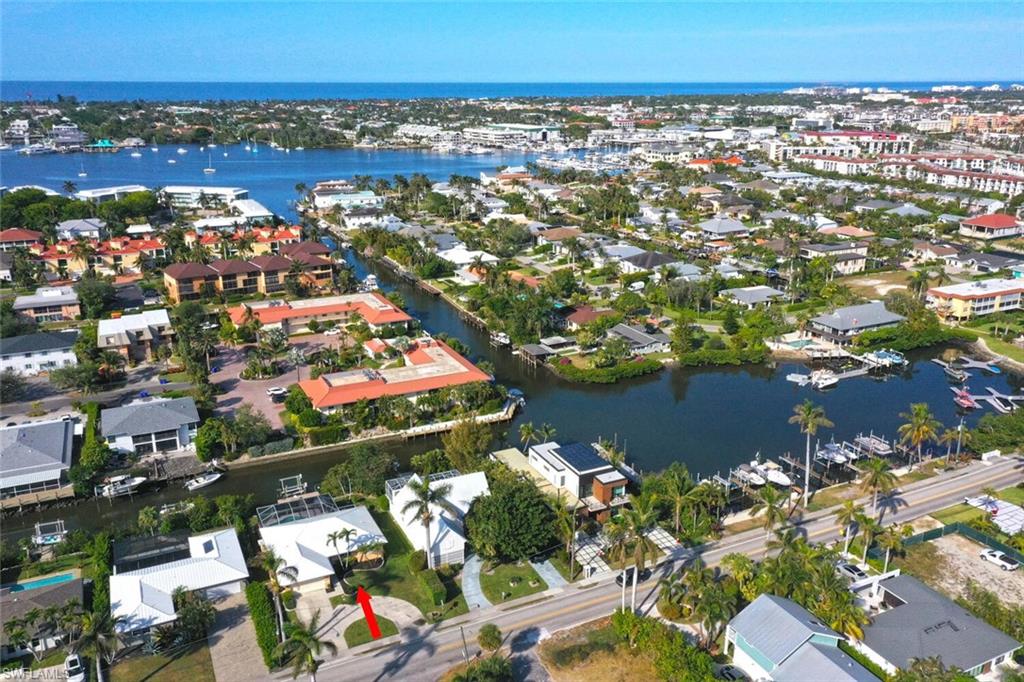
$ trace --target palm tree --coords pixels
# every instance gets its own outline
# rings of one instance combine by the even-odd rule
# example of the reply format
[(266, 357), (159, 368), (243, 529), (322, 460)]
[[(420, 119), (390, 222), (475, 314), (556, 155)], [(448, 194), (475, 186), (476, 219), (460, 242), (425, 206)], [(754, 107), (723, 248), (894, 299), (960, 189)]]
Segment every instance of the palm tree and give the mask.
[(539, 442), (539, 432), (533, 424), (532, 422), (527, 422), (519, 426), (519, 434), (520, 440), (523, 445), (524, 449), (528, 449), (531, 442)]
[[(688, 500), (697, 502), (691, 494), (696, 488), (686, 469), (682, 467), (672, 467), (664, 472), (665, 494), (672, 503), (674, 528), (675, 534), (679, 535), (681, 524), (680, 520), (682, 509)], [(694, 504), (695, 511), (698, 505)]]
[(538, 436), (541, 442), (547, 442), (554, 438), (557, 432), (554, 426), (544, 422), (538, 431)]
[(657, 546), (646, 534), (657, 523), (657, 514), (654, 504), (656, 498), (653, 494), (652, 495), (631, 496), (631, 508), (624, 510), (621, 514), (628, 535), (632, 541), (634, 570), (632, 586), (631, 608), (635, 611), (636, 591), (638, 575), (645, 567), (646, 560), (649, 555), (653, 556), (657, 550)]
[(278, 645), (274, 652), (276, 657), (292, 662), (292, 675), (293, 679), (304, 673), (308, 673), (312, 682), (316, 681), (316, 673), (321, 664), (317, 657), (324, 651), (333, 656), (337, 654), (337, 647), (330, 639), (320, 639), (319, 626), (320, 613), (318, 609), (307, 626), (299, 622), (289, 622), (286, 628), (288, 637)]
[(409, 500), (401, 509), (402, 516), (413, 510), (416, 517), (418, 517), (423, 525), (425, 534), (425, 550), (427, 558), (427, 568), (433, 568), (433, 554), (430, 537), (430, 523), (434, 519), (430, 506), (443, 504), (451, 491), (451, 484), (439, 484), (432, 487), (428, 480), (418, 480), (414, 478), (408, 484), (414, 495), (413, 499)]
[(862, 467), (861, 490), (872, 493), (872, 513), (878, 513), (877, 501), (879, 493), (887, 493), (892, 491), (896, 486), (897, 479), (890, 469), (888, 462), (880, 458), (872, 458)]
[(750, 508), (750, 515), (755, 516), (763, 512), (762, 527), (766, 533), (766, 542), (769, 538), (775, 526), (785, 521), (786, 515), (783, 506), (785, 502), (785, 495), (771, 485), (760, 488), (754, 499), (754, 503)]
[(77, 184), (70, 180), (66, 180), (62, 186), (63, 190), (66, 194), (71, 195), (77, 192)]
[(803, 507), (807, 507), (809, 500), (810, 474), (810, 458), (811, 438), (816, 434), (819, 427), (831, 428), (833, 424), (826, 416), (823, 408), (808, 400), (804, 402), (794, 407), (794, 415), (789, 418), (789, 424), (798, 424), (802, 433), (806, 434), (805, 463), (805, 477), (803, 495)]
[(844, 543), (843, 554), (846, 555), (849, 549), (849, 545), (856, 533), (855, 532), (857, 518), (862, 515), (864, 510), (862, 505), (858, 505), (852, 500), (847, 500), (834, 512), (837, 522), (842, 527), (844, 538)]
[(106, 613), (98, 613), (88, 612), (82, 615), (80, 635), (71, 643), (71, 650), (76, 653), (88, 655), (95, 660), (97, 682), (104, 682), (102, 662), (106, 662), (108, 666), (113, 662), (117, 652), (119, 640), (116, 630), (119, 624), (124, 620), (121, 616), (113, 617)]
[(909, 412), (900, 413), (900, 417), (908, 421), (902, 425), (898, 429), (902, 442), (907, 443), (916, 448), (917, 452), (917, 460), (919, 464), (922, 457), (922, 447), (925, 442), (937, 439), (937, 430), (941, 427), (941, 423), (933, 416), (927, 403), (912, 403)]
[(629, 544), (630, 536), (621, 515), (612, 518), (603, 528), (608, 541), (606, 550), (608, 558), (612, 563), (623, 563), (622, 573), (621, 610), (625, 611), (625, 599), (626, 587), (625, 572), (626, 568), (625, 564), (629, 555)]
[(904, 540), (912, 535), (913, 531), (909, 525), (900, 526), (894, 523), (884, 530), (878, 537), (878, 543), (886, 551), (883, 572), (887, 572), (891, 553), (895, 552), (898, 553), (903, 550)]
[(283, 590), (281, 579), (294, 583), (299, 573), (295, 567), (286, 565), (285, 560), (277, 555), (273, 551), (268, 549), (259, 555), (259, 564), (266, 571), (275, 600), (275, 604), (278, 617), (279, 635), (284, 642), (285, 625), (281, 597)]
[(862, 563), (866, 563), (868, 551), (873, 544), (876, 537), (882, 529), (882, 526), (874, 519), (863, 514), (858, 520), (858, 526), (860, 527), (864, 544), (862, 556)]
[(327, 536), (327, 541), (334, 547), (336, 558), (338, 559), (342, 572), (341, 577), (344, 582), (348, 562), (347, 558), (343, 562), (338, 546), (338, 542), (344, 542), (345, 546), (349, 550), (348, 554), (351, 555), (350, 543), (357, 534), (356, 528), (344, 528), (346, 529), (330, 532)]
[(844, 589), (830, 593), (830, 598), (833, 602), (829, 604), (828, 613), (828, 623), (831, 628), (851, 638), (862, 639), (864, 635), (863, 627), (871, 620), (863, 608), (856, 604), (854, 594), (848, 590)]

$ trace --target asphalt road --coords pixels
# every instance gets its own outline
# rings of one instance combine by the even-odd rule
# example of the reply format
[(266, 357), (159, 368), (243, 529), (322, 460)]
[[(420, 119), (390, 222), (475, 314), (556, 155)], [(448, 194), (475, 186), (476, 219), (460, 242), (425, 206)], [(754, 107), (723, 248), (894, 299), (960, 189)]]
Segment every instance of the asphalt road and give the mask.
[[(344, 655), (325, 661), (316, 677), (322, 681), (436, 680), (447, 670), (463, 659), (463, 630), (470, 657), (477, 655), (476, 634), (481, 625), (492, 621), (505, 635), (520, 679), (546, 679), (535, 660), (534, 645), (545, 634), (609, 615), (619, 604), (621, 590), (613, 583), (613, 575), (599, 583), (584, 587), (570, 586), (518, 607), (493, 607), (474, 611), (451, 622), (405, 630), (402, 643), (352, 655)], [(999, 488), (1014, 485), (1024, 479), (1024, 462), (1015, 457), (987, 465), (977, 462), (961, 470), (911, 484), (890, 498), (884, 509), (883, 523), (907, 522), (955, 503), (987, 486)], [(674, 570), (698, 552), (708, 564), (714, 565), (729, 553), (740, 552), (756, 557), (763, 556), (765, 533), (756, 528), (692, 550), (686, 550), (656, 568), (654, 576), (638, 588), (637, 603), (645, 611), (652, 608), (657, 599), (657, 579)], [(813, 542), (828, 542), (838, 538), (839, 533), (831, 511), (813, 513), (795, 524)], [(268, 679), (290, 679), (285, 673)]]

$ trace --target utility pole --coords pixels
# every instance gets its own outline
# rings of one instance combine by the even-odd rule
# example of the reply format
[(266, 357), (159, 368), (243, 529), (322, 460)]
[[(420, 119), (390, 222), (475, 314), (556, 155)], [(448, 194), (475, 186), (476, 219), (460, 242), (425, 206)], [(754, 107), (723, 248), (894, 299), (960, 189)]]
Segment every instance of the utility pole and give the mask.
[(957, 449), (956, 453), (957, 459), (957, 467), (959, 464), (961, 455), (962, 439), (964, 427), (964, 417), (962, 416), (959, 424), (957, 428), (958, 433), (957, 444)]
[(460, 632), (462, 640), (464, 660), (467, 665), (469, 662), (468, 648), (467, 645), (464, 631), (464, 627), (460, 625)]

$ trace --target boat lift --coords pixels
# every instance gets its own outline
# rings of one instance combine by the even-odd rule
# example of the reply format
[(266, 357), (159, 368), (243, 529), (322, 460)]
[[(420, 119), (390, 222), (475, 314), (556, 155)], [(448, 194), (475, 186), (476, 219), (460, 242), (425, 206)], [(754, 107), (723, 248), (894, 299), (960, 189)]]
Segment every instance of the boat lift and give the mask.
[(305, 493), (307, 489), (307, 485), (303, 480), (302, 474), (296, 475), (279, 479), (279, 493), (280, 499), (284, 499)]
[(38, 547), (48, 547), (58, 544), (64, 540), (67, 534), (64, 521), (60, 519), (52, 522), (40, 522), (35, 524), (34, 528), (34, 532), (31, 539), (33, 544)]

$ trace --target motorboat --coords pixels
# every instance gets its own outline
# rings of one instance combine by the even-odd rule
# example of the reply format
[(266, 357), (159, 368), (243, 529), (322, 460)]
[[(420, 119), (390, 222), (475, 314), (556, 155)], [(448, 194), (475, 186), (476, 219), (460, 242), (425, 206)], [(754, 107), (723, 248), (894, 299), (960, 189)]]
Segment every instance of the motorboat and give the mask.
[(297, 151), (304, 151), (305, 148), (302, 146), (298, 146), (294, 148), (296, 152)]
[(757, 487), (765, 485), (766, 481), (764, 477), (759, 474), (750, 464), (741, 464), (735, 469), (734, 474), (738, 480), (751, 486)]
[(168, 159), (168, 164), (176, 164), (176, 160), (174, 159)]
[(961, 383), (967, 380), (970, 376), (970, 374), (962, 369), (947, 365), (943, 370), (947, 377), (957, 382)]
[(379, 287), (377, 277), (373, 274), (368, 274), (361, 283), (359, 287), (361, 291), (367, 292), (376, 291)]
[(843, 464), (847, 462), (847, 457), (840, 446), (833, 442), (829, 442), (817, 449), (816, 455), (816, 459), (819, 459), (839, 464)]
[(112, 498), (132, 494), (148, 480), (146, 477), (136, 476), (120, 475), (106, 479), (105, 483), (97, 488), (97, 494), (103, 497)]
[(131, 152), (130, 157), (135, 158), (141, 158), (142, 154), (138, 150)]
[(216, 471), (211, 471), (189, 479), (185, 483), (185, 488), (191, 492), (211, 485), (220, 479), (223, 475), (223, 473)]
[(820, 390), (833, 387), (839, 383), (838, 377), (833, 371), (826, 369), (814, 370), (810, 376), (810, 383), (813, 388)]
[(783, 487), (789, 487), (793, 484), (791, 478), (784, 472), (779, 464), (770, 460), (763, 462), (759, 462), (755, 460), (751, 462), (751, 468), (770, 483)]
[(502, 346), (507, 346), (511, 344), (511, 340), (508, 334), (501, 332), (495, 332), (490, 335), (491, 340), (495, 345)]
[(159, 151), (159, 149), (157, 146), (153, 146), (152, 148), (151, 146), (151, 151), (155, 153)]
[(180, 147), (176, 150), (178, 155), (182, 155), (187, 154), (188, 150), (182, 147)]
[(950, 389), (954, 394), (954, 402), (960, 407), (966, 409), (976, 409), (980, 407), (978, 403), (969, 392), (968, 390), (954, 387), (950, 387)]

